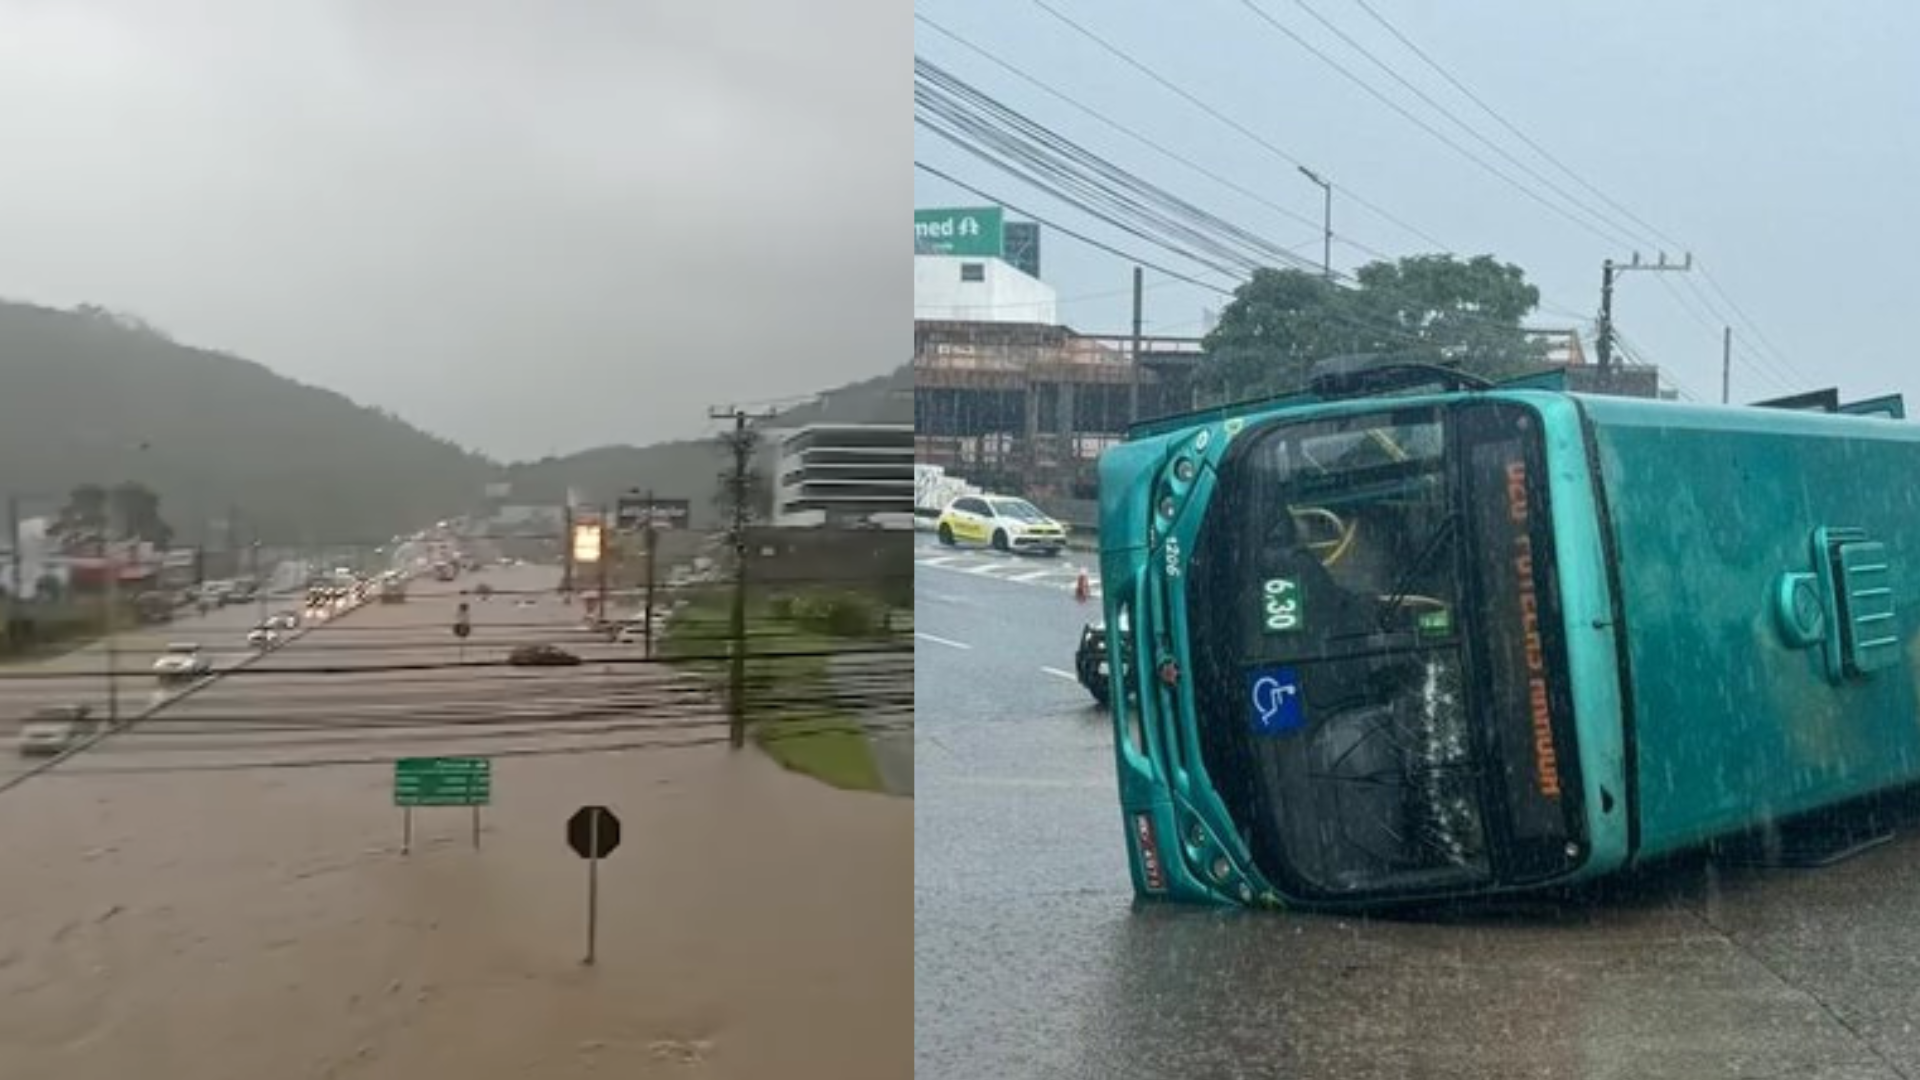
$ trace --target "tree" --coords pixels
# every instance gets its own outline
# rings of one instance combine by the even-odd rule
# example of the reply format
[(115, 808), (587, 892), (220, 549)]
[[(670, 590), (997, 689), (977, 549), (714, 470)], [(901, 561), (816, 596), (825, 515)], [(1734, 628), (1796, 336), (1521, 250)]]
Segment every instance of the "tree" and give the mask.
[(75, 486), (70, 492), (50, 531), (68, 544), (98, 541), (106, 534), (108, 513), (108, 491), (100, 485), (88, 483)]
[(1489, 377), (1511, 376), (1541, 364), (1544, 348), (1526, 334), (1520, 322), (1539, 306), (1539, 289), (1526, 282), (1523, 270), (1484, 255), (1462, 262), (1449, 255), (1425, 255), (1365, 265), (1356, 273), (1360, 314), (1367, 322), (1383, 328), (1375, 349), (1424, 352), (1459, 361), (1464, 370)]
[(72, 489), (51, 530), (68, 546), (98, 543), (111, 535), (118, 539), (138, 539), (163, 547), (170, 544), (175, 530), (160, 516), (158, 495), (143, 484), (123, 481), (110, 490), (96, 484), (81, 484)]
[(1232, 399), (1282, 392), (1303, 385), (1313, 363), (1328, 356), (1356, 351), (1360, 344), (1349, 312), (1353, 299), (1323, 277), (1295, 270), (1259, 269), (1239, 288), (1214, 329), (1202, 340), (1206, 356), (1198, 374), (1202, 389), (1219, 398)]
[(119, 538), (141, 540), (163, 548), (170, 544), (175, 530), (161, 517), (159, 496), (143, 484), (126, 482), (116, 486), (108, 496), (112, 515), (111, 524), (115, 535)]
[(1314, 363), (1329, 357), (1362, 353), (1396, 354), (1436, 362), (1456, 362), (1466, 371), (1491, 377), (1514, 374), (1539, 364), (1544, 354), (1520, 323), (1538, 305), (1539, 295), (1519, 268), (1482, 255), (1464, 262), (1449, 255), (1425, 255), (1365, 265), (1356, 274), (1354, 287), (1340, 287), (1304, 271), (1261, 269), (1238, 289), (1214, 330), (1203, 340), (1205, 356), (1198, 375), (1200, 387), (1214, 397), (1230, 400), (1289, 391), (1303, 387)]

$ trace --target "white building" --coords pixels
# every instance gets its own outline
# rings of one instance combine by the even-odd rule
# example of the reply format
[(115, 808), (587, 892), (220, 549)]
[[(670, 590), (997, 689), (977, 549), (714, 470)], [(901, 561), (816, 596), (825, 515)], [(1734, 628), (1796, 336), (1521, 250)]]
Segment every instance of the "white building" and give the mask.
[(1058, 324), (1057, 293), (1053, 287), (1028, 275), (999, 258), (967, 256), (915, 254), (915, 320)]
[(910, 520), (914, 497), (914, 427), (910, 424), (814, 424), (780, 433), (773, 469), (773, 525), (786, 527), (852, 524), (887, 524), (893, 519)]

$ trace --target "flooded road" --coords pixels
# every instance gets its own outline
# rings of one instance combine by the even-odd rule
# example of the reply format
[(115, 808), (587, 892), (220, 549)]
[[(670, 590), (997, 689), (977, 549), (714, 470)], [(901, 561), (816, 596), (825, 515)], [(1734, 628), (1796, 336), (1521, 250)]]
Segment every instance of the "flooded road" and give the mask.
[[(369, 607), (334, 621), (256, 667), (0, 798), (0, 1075), (10, 1080), (255, 1080), (271, 1078), (860, 1077), (890, 1080), (910, 1072), (908, 875), (913, 855), (911, 801), (838, 791), (778, 768), (756, 751), (729, 754), (718, 708), (663, 674), (591, 664), (575, 669), (330, 673), (326, 669), (455, 660), (452, 595), (418, 585), (409, 604)], [(494, 754), (494, 797), (474, 851), (466, 809), (417, 811), (412, 854), (403, 856), (390, 764), (339, 765), (340, 758), (416, 754)], [(588, 802), (609, 805), (623, 820), (623, 846), (601, 865), (598, 964), (583, 967), (587, 869), (563, 843), (566, 816)], [(470, 660), (527, 640), (568, 640), (558, 624), (579, 612), (548, 600), (527, 609), (499, 599), (474, 607)], [(509, 571), (489, 571), (497, 589), (536, 584)]]
[(924, 1078), (1405, 1077), (1677, 1078), (1894, 1078), (1920, 1075), (1920, 831), (1825, 871), (1726, 870), (1694, 862), (1576, 905), (1391, 921), (1134, 906), (1122, 844), (1107, 718), (1067, 676), (1079, 626), (1098, 609), (1078, 606), (1043, 568), (974, 570), (989, 554), (954, 557), (926, 547), (917, 576), (916, 1076)]

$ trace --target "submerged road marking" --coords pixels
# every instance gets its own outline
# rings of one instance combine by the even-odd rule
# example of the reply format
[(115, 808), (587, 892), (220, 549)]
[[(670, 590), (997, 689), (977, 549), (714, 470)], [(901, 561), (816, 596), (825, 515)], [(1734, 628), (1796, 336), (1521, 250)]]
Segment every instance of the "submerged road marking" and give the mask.
[(1048, 569), (1030, 571), (1010, 576), (1010, 580), (1020, 583), (1030, 583), (1052, 575), (1055, 571)]
[(1047, 666), (1043, 666), (1039, 669), (1044, 673), (1078, 683), (1078, 678), (1075, 674), (1056, 668)]
[(915, 631), (914, 638), (962, 650), (969, 650), (973, 647), (965, 643), (923, 632)]

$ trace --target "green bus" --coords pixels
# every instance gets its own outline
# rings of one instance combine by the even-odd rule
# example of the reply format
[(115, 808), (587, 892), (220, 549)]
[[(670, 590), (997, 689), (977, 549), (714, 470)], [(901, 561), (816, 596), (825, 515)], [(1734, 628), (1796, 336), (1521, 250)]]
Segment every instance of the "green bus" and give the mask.
[(1337, 909), (1429, 902), (1568, 886), (1920, 781), (1920, 436), (1897, 397), (1842, 406), (1834, 394), (1736, 408), (1570, 393), (1559, 372), (1493, 385), (1444, 367), (1360, 361), (1329, 364), (1303, 393), (1140, 425), (1100, 459), (1100, 563), (1106, 624), (1132, 627), (1107, 641), (1120, 799), (1136, 892), (1171, 901)]

